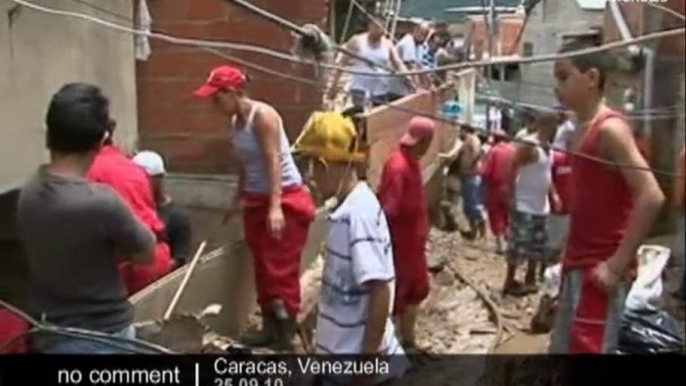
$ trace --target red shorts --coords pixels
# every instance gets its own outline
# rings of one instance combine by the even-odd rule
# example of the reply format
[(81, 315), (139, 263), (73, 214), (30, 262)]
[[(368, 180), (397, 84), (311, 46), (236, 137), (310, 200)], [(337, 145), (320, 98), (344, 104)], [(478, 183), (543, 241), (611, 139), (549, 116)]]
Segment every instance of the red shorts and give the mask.
[(488, 215), (489, 222), (491, 230), (494, 236), (501, 237), (506, 234), (509, 226), (509, 211), (510, 211), (502, 193), (502, 187), (489, 187), (486, 194), (485, 204)]
[(416, 306), (422, 303), (428, 296), (430, 288), (428, 274), (425, 270), (424, 272), (415, 272), (413, 277), (405, 278), (396, 277), (396, 290), (393, 315), (401, 315), (405, 313), (408, 307)]
[(255, 272), (255, 279), (258, 303), (262, 308), (269, 308), (273, 300), (278, 299), (282, 300), (289, 315), (294, 318), (300, 310), (300, 265), (302, 257), (302, 252), (306, 244), (309, 233), (310, 224), (314, 221), (316, 208), (308, 191), (303, 187), (295, 187), (282, 190), (282, 208), (285, 220), (285, 226), (282, 236), (279, 240), (273, 238), (269, 231), (268, 222), (269, 198), (263, 195), (249, 194), (243, 194), (245, 207), (243, 215), (246, 242), (253, 255)]
[[(0, 309), (0, 354), (22, 354), (28, 352), (28, 336), (24, 335), (28, 332), (29, 328), (28, 323), (9, 311), (4, 309)], [(14, 341), (7, 347), (4, 346), (11, 341)]]
[(120, 274), (126, 286), (129, 296), (133, 295), (171, 272), (173, 268), (173, 263), (170, 254), (169, 246), (165, 243), (159, 243), (156, 248), (155, 260), (152, 264), (146, 265), (136, 265), (130, 262), (122, 263), (119, 268)]
[(602, 291), (594, 281), (593, 274), (593, 267), (569, 270), (563, 272), (559, 302), (558, 313), (552, 334), (550, 351), (554, 354), (592, 354), (613, 353), (617, 346), (624, 304), (630, 285), (621, 286), (611, 297)]

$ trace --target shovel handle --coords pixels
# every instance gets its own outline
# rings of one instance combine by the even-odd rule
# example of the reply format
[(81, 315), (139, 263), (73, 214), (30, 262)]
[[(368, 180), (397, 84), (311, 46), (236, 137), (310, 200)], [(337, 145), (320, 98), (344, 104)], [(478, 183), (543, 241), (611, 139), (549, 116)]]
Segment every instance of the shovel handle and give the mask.
[(193, 273), (201, 256), (206, 246), (207, 242), (205, 239), (200, 245), (196, 252), (188, 269), (185, 274), (185, 275), (181, 284), (178, 288), (175, 294), (164, 315), (163, 319), (168, 320), (171, 316), (178, 302), (188, 283), (190, 278)]

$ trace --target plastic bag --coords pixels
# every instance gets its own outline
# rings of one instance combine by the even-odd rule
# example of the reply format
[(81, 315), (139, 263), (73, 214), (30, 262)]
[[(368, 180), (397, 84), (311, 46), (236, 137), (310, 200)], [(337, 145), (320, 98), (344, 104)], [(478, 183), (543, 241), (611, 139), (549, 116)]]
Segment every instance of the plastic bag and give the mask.
[(617, 354), (683, 354), (684, 350), (684, 339), (681, 335), (680, 331), (679, 324), (671, 315), (664, 311), (645, 310), (639, 311), (626, 310), (623, 317), (620, 333)]
[(557, 298), (559, 291), (561, 285), (562, 265), (558, 263), (559, 264), (546, 268), (544, 274), (544, 278), (542, 286), (542, 292), (549, 297), (553, 299)]
[(627, 309), (634, 311), (651, 310), (658, 310), (663, 289), (662, 274), (671, 254), (670, 249), (664, 247), (653, 245), (643, 245), (638, 252), (638, 274), (627, 296), (625, 304)]

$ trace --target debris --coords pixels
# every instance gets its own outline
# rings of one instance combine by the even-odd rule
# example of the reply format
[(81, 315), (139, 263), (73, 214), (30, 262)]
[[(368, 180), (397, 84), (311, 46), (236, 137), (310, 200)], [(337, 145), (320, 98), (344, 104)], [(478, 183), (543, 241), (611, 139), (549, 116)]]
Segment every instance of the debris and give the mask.
[(207, 328), (197, 315), (190, 315), (174, 314), (168, 319), (157, 321), (151, 321), (136, 325), (136, 336), (145, 341), (150, 342), (180, 353), (198, 353), (202, 352), (204, 345), (204, 339)]

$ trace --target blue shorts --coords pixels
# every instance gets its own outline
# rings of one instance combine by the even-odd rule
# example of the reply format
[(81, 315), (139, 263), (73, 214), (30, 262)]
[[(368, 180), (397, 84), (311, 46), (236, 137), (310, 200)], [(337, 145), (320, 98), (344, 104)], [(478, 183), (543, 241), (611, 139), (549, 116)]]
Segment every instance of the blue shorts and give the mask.
[(468, 219), (474, 221), (481, 221), (485, 220), (485, 211), (482, 198), (482, 187), (481, 176), (478, 175), (462, 176), (460, 180), (461, 181), (460, 186), (463, 204), (463, 212)]

